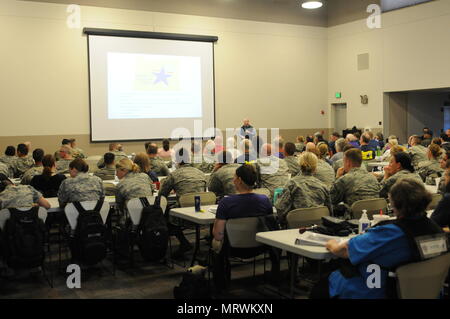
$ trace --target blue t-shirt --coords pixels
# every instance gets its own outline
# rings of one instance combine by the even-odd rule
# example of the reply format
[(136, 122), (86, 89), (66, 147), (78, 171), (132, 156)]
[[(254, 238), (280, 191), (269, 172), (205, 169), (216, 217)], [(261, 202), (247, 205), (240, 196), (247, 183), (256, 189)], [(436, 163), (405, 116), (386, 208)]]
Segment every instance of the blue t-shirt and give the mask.
[(217, 219), (225, 220), (239, 218), (254, 217), (268, 215), (273, 213), (272, 205), (268, 197), (264, 195), (252, 193), (247, 194), (241, 194), (233, 195), (223, 198), (219, 203), (216, 214)]
[[(391, 268), (401, 264), (409, 262), (412, 258), (412, 253), (406, 237), (403, 231), (397, 226), (392, 224), (367, 229), (366, 233), (350, 239), (348, 247), (348, 251), (350, 262), (354, 265), (359, 265), (358, 269), (361, 276), (357, 276), (352, 278), (345, 278), (339, 270), (332, 273), (329, 277), (329, 292), (331, 297), (337, 296), (341, 298), (366, 299), (378, 299), (386, 297), (386, 281), (388, 272), (382, 268)], [(373, 272), (367, 272), (367, 266), (371, 264), (376, 264), (381, 267), (381, 283), (380, 288), (369, 288), (367, 284), (367, 279)]]

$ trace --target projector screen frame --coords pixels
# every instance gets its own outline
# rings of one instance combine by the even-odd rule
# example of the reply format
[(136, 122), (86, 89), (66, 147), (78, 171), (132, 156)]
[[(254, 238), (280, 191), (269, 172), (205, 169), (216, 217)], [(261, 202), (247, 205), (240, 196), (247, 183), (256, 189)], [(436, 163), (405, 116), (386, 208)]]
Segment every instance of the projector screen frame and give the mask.
[[(214, 115), (213, 117), (214, 127), (216, 127), (215, 83), (215, 70), (214, 47), (214, 43), (218, 41), (218, 37), (216, 36), (195, 35), (189, 34), (181, 34), (157, 32), (138, 31), (130, 30), (100, 29), (102, 28), (83, 28), (83, 34), (87, 35), (88, 77), (89, 97), (89, 115), (90, 137), (90, 143), (100, 143), (123, 142), (155, 141), (161, 140), (161, 138), (132, 139), (118, 140), (108, 140), (94, 141), (92, 138), (92, 126), (91, 91), (91, 81), (90, 58), (89, 35), (134, 38), (143, 38), (167, 40), (192, 41), (199, 42), (212, 42), (212, 61), (213, 97), (213, 107)], [(215, 136), (201, 137), (191, 136), (190, 140), (202, 140), (210, 138), (215, 138)], [(179, 140), (179, 138), (166, 137), (171, 141), (175, 140)]]

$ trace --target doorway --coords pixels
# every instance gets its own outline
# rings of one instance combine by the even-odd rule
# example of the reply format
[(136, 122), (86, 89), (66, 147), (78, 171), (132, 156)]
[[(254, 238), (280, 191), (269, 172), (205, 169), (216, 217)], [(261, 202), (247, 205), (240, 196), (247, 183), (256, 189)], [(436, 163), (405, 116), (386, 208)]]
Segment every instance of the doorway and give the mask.
[(345, 103), (340, 103), (338, 104), (332, 104), (332, 115), (333, 113), (332, 124), (333, 126), (335, 131), (340, 133), (341, 135), (343, 131), (347, 129), (347, 104)]

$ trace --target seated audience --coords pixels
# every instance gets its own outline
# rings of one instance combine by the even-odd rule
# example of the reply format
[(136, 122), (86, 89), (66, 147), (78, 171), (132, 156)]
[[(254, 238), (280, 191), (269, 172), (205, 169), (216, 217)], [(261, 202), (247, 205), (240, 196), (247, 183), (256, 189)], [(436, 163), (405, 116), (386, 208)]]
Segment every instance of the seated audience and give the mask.
[(447, 168), (444, 174), (443, 179), (445, 187), (444, 189), (443, 196), (442, 200), (440, 201), (438, 205), (435, 209), (430, 218), (435, 222), (442, 228), (443, 228), (445, 232), (450, 233), (450, 228), (449, 230), (450, 222), (450, 168)]
[(41, 175), (34, 176), (30, 182), (30, 185), (43, 194), (45, 198), (57, 197), (57, 193), (62, 182), (62, 181), (66, 179), (65, 175), (56, 173), (56, 167), (55, 158), (49, 154), (44, 156), (42, 160), (43, 170)]
[(217, 153), (224, 151), (223, 140), (222, 136), (218, 135), (217, 135), (214, 140), (215, 147), (214, 150), (214, 154), (219, 154)]
[(441, 134), (440, 138), (441, 140), (441, 146), (444, 150), (445, 152), (449, 152), (450, 150), (450, 136), (447, 134)]
[(369, 130), (365, 132), (366, 135), (369, 139), (368, 146), (375, 151), (380, 147), (381, 150), (381, 148), (379, 144), (378, 141), (374, 136), (373, 132)]
[(433, 136), (433, 132), (429, 130), (425, 132), (424, 131), (423, 137), (421, 143), (422, 146), (427, 147), (431, 144)]
[[(431, 201), (431, 196), (420, 182), (406, 178), (398, 181), (390, 190), (389, 196), (392, 207), (398, 220), (380, 223), (369, 229), (363, 234), (352, 238), (348, 241), (338, 242), (334, 240), (329, 241), (326, 246), (329, 251), (336, 256), (346, 261), (345, 266), (333, 272), (318, 283), (312, 291), (311, 298), (346, 298), (373, 299), (386, 298), (388, 293), (387, 289), (388, 269), (394, 270), (397, 266), (419, 260), (419, 252), (416, 244), (411, 245), (415, 237), (434, 234), (442, 232), (438, 225), (426, 217), (425, 210)], [(379, 265), (381, 269), (380, 288), (373, 289), (367, 285), (368, 279), (373, 273), (367, 271), (369, 264)]]
[(120, 210), (124, 211), (126, 202), (133, 198), (152, 196), (155, 188), (149, 176), (145, 172), (141, 172), (139, 166), (127, 158), (119, 161), (116, 165), (116, 172), (117, 176), (120, 181), (117, 185), (116, 190), (116, 203)]
[(315, 154), (311, 152), (305, 152), (300, 155), (299, 164), (301, 173), (291, 178), (284, 187), (282, 194), (278, 196), (275, 205), (280, 222), (282, 225), (286, 225), (286, 215), (292, 210), (300, 208), (308, 208), (312, 207), (325, 206), (329, 208), (331, 215), (332, 211), (332, 208), (329, 191), (327, 186), (314, 176), (317, 166), (319, 160)]
[(317, 150), (319, 154), (319, 158), (327, 163), (331, 166), (332, 164), (331, 160), (327, 157), (329, 157), (329, 148), (327, 143), (320, 143), (320, 144), (316, 146)]
[(143, 152), (136, 154), (136, 155), (133, 161), (136, 165), (138, 165), (140, 172), (148, 175), (152, 182), (159, 182), (159, 180), (157, 174), (151, 171), (151, 165), (148, 156), (144, 153)]
[(381, 150), (385, 147), (384, 137), (382, 133), (381, 132), (377, 132), (375, 135), (375, 139), (378, 143), (378, 147), (379, 146)]
[(191, 155), (192, 166), (200, 170), (205, 173), (212, 173), (214, 169), (215, 163), (214, 158), (213, 158), (202, 153), (202, 149), (200, 143), (196, 142), (192, 142), (191, 148), (192, 156)]
[(158, 150), (156, 145), (153, 144), (149, 144), (147, 150), (147, 155), (149, 159), (150, 165), (150, 170), (156, 174), (158, 176), (168, 176), (170, 173), (168, 168), (164, 161), (159, 157), (157, 155)]
[(376, 155), (376, 147), (375, 149), (371, 146), (369, 144), (371, 140), (369, 134), (366, 132), (361, 136), (360, 141), (360, 148), (362, 152), (362, 159), (366, 161), (369, 161), (375, 159)]
[[(338, 169), (342, 167), (343, 167), (344, 163), (343, 162), (343, 156), (342, 158), (335, 161), (332, 166), (333, 166), (334, 171), (337, 173)], [(349, 144), (346, 143), (343, 149), (343, 154), (350, 149), (354, 148), (353, 145)]]
[(21, 182), (22, 185), (29, 185), (31, 181), (34, 176), (42, 174), (43, 170), (43, 167), (42, 160), (44, 156), (44, 151), (41, 149), (35, 149), (33, 152), (32, 156), (35, 164), (28, 170), (26, 171), (22, 177)]
[(329, 140), (328, 145), (330, 152), (331, 155), (329, 156), (332, 156), (337, 153), (337, 151), (335, 145), (337, 141), (340, 137), (340, 134), (337, 132), (333, 132), (330, 136), (330, 142)]
[[(446, 153), (442, 158), (440, 161), (440, 166), (444, 173), (443, 175), (445, 175), (445, 173), (450, 167), (449, 153)], [(438, 193), (443, 194), (445, 194), (446, 185), (445, 180), (445, 178), (441, 178), (441, 179), (438, 186)]]
[(235, 163), (243, 164), (243, 163), (255, 161), (257, 158), (257, 154), (254, 150), (252, 142), (248, 139), (244, 139), (241, 143), (241, 147), (243, 154), (239, 156), (235, 159)]
[(305, 147), (305, 138), (302, 136), (298, 136), (297, 139), (297, 143), (295, 143), (296, 148), (296, 152), (298, 153), (302, 153), (304, 151)]
[[(124, 151), (123, 153), (123, 148), (121, 144), (117, 143), (110, 143), (109, 146), (109, 152), (114, 154), (115, 158), (115, 162), (117, 163), (122, 159), (124, 158), (128, 158), (127, 154)], [(103, 157), (98, 161), (97, 166), (98, 168), (102, 168), (105, 166), (104, 159)]]
[(164, 139), (162, 142), (162, 147), (157, 149), (157, 156), (164, 159), (168, 160), (172, 160), (174, 157), (174, 150), (170, 148), (170, 143), (169, 139)]
[(72, 154), (73, 158), (83, 158), (81, 159), (87, 158), (87, 157), (82, 149), (78, 148), (77, 147), (76, 143), (76, 139), (72, 138), (70, 140), (69, 138), (70, 146), (72, 149)]
[(58, 173), (63, 174), (68, 174), (69, 172), (69, 166), (72, 161), (73, 161), (72, 154), (72, 150), (70, 147), (66, 146), (61, 146), (60, 149), (59, 153), (60, 157), (60, 160), (56, 162), (56, 168)]
[(280, 137), (274, 140), (274, 145), (277, 149), (275, 153), (274, 151), (274, 156), (280, 158), (280, 159), (284, 159), (284, 140)]
[(15, 160), (12, 165), (15, 179), (16, 178), (21, 178), (24, 173), (34, 165), (34, 162), (32, 158), (28, 156), (28, 149), (26, 145), (24, 144), (19, 144), (17, 147), (17, 157)]
[(430, 144), (428, 148), (427, 155), (429, 160), (427, 161), (421, 162), (418, 164), (418, 168), (417, 172), (426, 184), (435, 185), (435, 179), (441, 177), (444, 171), (441, 167), (439, 160), (442, 152), (440, 147), (436, 144)]
[(236, 141), (234, 137), (231, 137), (226, 140), (226, 151), (228, 152), (232, 155), (233, 161), (237, 159), (242, 153), (236, 148)]
[(347, 134), (346, 139), (347, 143), (352, 145), (353, 147), (358, 148), (360, 147), (358, 139), (358, 137), (357, 137), (353, 134)]
[(366, 169), (362, 167), (362, 154), (361, 150), (354, 148), (346, 151), (344, 155), (343, 162), (344, 166), (337, 171), (336, 179), (331, 188), (330, 192), (332, 204), (335, 206), (342, 202), (350, 208), (354, 202), (365, 199), (378, 198), (381, 188), (376, 178), (372, 174), (368, 173)]
[(9, 173), (7, 174), (6, 175), (12, 178), (14, 175), (14, 165), (13, 165), (17, 157), (16, 156), (16, 150), (14, 146), (7, 146), (7, 147), (3, 156), (0, 157), (0, 162), (5, 164), (8, 167)]
[(88, 173), (89, 167), (84, 160), (79, 158), (72, 161), (69, 165), (70, 178), (65, 179), (62, 183), (58, 191), (58, 198), (61, 208), (65, 207), (67, 203), (78, 201), (78, 202), (87, 201), (96, 201), (105, 196), (102, 180), (96, 176), (90, 176)]
[(51, 206), (49, 202), (43, 197), (41, 193), (29, 185), (20, 185), (16, 186), (10, 181), (6, 175), (0, 173), (0, 209), (11, 208), (22, 208), (31, 207), (37, 205), (49, 209)]
[(387, 198), (391, 187), (400, 179), (408, 178), (417, 180), (420, 183), (422, 183), (422, 179), (420, 177), (415, 171), (412, 165), (411, 160), (409, 154), (403, 152), (399, 152), (394, 155), (391, 159), (390, 164), (384, 168), (384, 176), (381, 183), (380, 197)]
[(344, 138), (340, 138), (336, 140), (334, 145), (335, 149), (335, 151), (334, 155), (330, 158), (331, 164), (333, 166), (335, 162), (343, 158), (344, 153), (343, 152), (344, 147), (348, 144)]
[(216, 194), (217, 198), (221, 198), (228, 195), (236, 194), (236, 189), (233, 180), (235, 175), (236, 169), (240, 167), (240, 164), (233, 163), (233, 159), (231, 153), (224, 151), (217, 154), (217, 162), (215, 165), (213, 172), (210, 177), (208, 185), (208, 190)]
[(116, 175), (115, 160), (115, 156), (113, 153), (109, 152), (104, 154), (103, 159), (104, 167), (95, 171), (94, 175), (102, 179), (103, 180), (115, 180)]
[(54, 156), (56, 161), (58, 161), (62, 158), (60, 156), (60, 152), (61, 146), (63, 146), (67, 147), (71, 149), (71, 144), (69, 139), (64, 138), (61, 143), (61, 144), (60, 148), (56, 151), (55, 152)]
[(291, 178), (292, 177), (296, 176), (300, 171), (299, 158), (295, 155), (296, 149), (295, 144), (290, 142), (287, 142), (284, 147), (284, 160), (286, 163), (288, 167), (288, 173), (291, 174)]
[(335, 173), (333, 169), (329, 163), (325, 161), (324, 157), (327, 152), (328, 148), (326, 144), (323, 143), (318, 147), (322, 149), (322, 152), (319, 152), (319, 149), (315, 148), (311, 148), (306, 151), (312, 152), (319, 158), (316, 171), (314, 174), (314, 176), (324, 183), (330, 190), (331, 186), (335, 179)]

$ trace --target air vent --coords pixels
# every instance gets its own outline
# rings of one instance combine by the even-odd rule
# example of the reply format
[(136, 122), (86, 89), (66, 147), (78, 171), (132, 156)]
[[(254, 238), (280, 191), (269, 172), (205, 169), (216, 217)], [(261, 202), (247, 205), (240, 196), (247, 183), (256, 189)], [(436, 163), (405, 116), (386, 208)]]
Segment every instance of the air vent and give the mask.
[(357, 57), (357, 61), (358, 71), (364, 70), (368, 70), (369, 68), (369, 54), (367, 53), (365, 54), (359, 54)]

